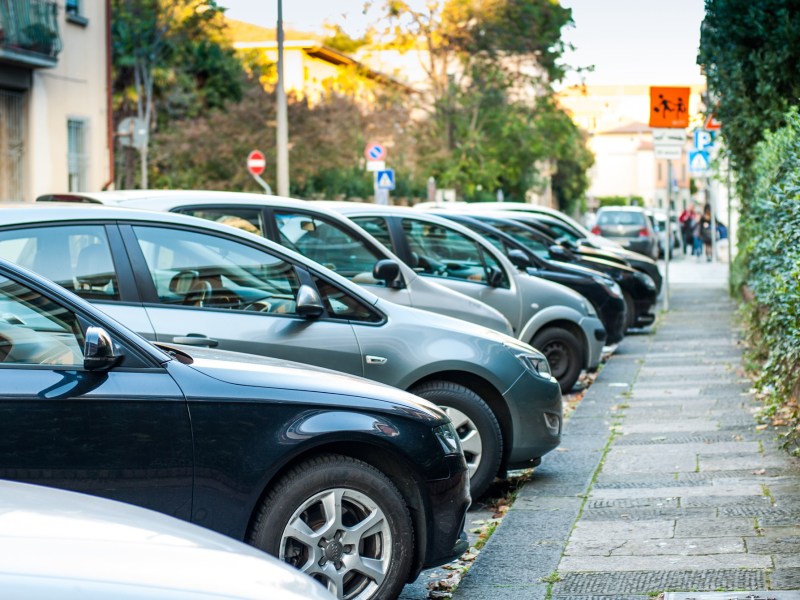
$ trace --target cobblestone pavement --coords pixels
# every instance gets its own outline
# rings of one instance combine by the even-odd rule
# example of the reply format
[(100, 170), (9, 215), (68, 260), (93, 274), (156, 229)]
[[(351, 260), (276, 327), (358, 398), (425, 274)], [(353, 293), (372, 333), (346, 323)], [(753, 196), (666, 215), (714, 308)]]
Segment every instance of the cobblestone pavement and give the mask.
[(726, 265), (697, 263), (688, 258), (673, 265), (669, 312), (662, 313), (653, 331), (625, 338), (568, 422), (560, 449), (546, 456), (453, 595), (454, 599), (645, 600), (665, 591), (800, 590), (800, 462), (778, 448), (772, 431), (759, 431), (752, 416), (758, 405), (741, 373), (741, 349), (737, 342), (733, 303), (726, 294)]

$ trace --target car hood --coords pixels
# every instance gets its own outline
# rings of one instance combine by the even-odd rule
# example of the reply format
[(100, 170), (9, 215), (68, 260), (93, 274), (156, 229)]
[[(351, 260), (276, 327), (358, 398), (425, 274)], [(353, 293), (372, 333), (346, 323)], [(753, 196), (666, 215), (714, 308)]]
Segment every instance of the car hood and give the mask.
[(443, 412), (435, 405), (417, 396), (390, 386), (359, 377), (324, 368), (286, 360), (215, 349), (182, 346), (175, 344), (157, 344), (160, 348), (173, 351), (175, 359), (196, 371), (220, 381), (250, 387), (300, 391), (362, 398), (375, 403), (401, 408), (406, 414), (415, 414), (425, 420), (442, 420), (446, 418)]

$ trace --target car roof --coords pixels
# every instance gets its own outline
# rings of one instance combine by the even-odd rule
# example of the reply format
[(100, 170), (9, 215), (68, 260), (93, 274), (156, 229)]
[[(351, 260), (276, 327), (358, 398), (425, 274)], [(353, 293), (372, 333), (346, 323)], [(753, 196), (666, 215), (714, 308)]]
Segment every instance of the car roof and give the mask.
[(111, 220), (138, 221), (143, 223), (184, 225), (213, 231), (245, 239), (252, 243), (266, 247), (277, 254), (281, 254), (298, 263), (311, 266), (373, 306), (378, 301), (378, 297), (334, 272), (304, 256), (259, 235), (253, 234), (231, 226), (181, 214), (95, 204), (48, 202), (37, 203), (18, 203), (0, 204), (0, 221), (4, 226), (13, 225), (51, 225), (58, 222), (67, 222), (79, 220), (92, 220), (100, 222)]
[(647, 212), (648, 209), (640, 206), (605, 206), (598, 209), (598, 214), (601, 212), (609, 212), (613, 211), (628, 212)]

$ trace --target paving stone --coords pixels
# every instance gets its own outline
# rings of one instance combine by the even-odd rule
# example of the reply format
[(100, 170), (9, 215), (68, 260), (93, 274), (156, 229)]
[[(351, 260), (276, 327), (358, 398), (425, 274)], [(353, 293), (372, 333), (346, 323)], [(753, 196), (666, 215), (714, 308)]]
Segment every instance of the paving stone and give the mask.
[(675, 432), (700, 432), (719, 431), (718, 421), (709, 419), (697, 418), (683, 418), (683, 419), (670, 422), (642, 422), (629, 424), (625, 423), (619, 429), (623, 434), (638, 433), (649, 433), (654, 435)]
[(498, 586), (474, 584), (471, 580), (468, 573), (452, 596), (454, 600), (465, 598), (473, 598), (483, 600), (544, 600), (547, 596), (547, 584), (525, 585), (496, 585)]
[(700, 471), (723, 471), (729, 469), (735, 469), (750, 468), (755, 470), (781, 466), (785, 463), (785, 458), (775, 456), (773, 457), (756, 454), (736, 454), (720, 455), (704, 453), (699, 456)]
[(617, 473), (632, 473), (641, 472), (648, 473), (656, 471), (668, 472), (683, 471), (695, 471), (697, 464), (696, 455), (690, 452), (671, 452), (662, 450), (660, 446), (654, 447), (612, 447), (606, 456), (602, 470)]
[(559, 564), (559, 572), (570, 571), (598, 571), (602, 572), (617, 571), (640, 571), (673, 570), (740, 568), (770, 569), (773, 565), (771, 556), (742, 553), (734, 554), (702, 555), (685, 556), (681, 555), (637, 556), (564, 556)]
[[(579, 557), (585, 555), (616, 556), (639, 556), (680, 555), (686, 556), (701, 555), (745, 553), (748, 549), (745, 545), (745, 540), (740, 537), (727, 537), (723, 538), (700, 538), (629, 540), (608, 539), (602, 540), (570, 541), (565, 551), (565, 555)], [(562, 561), (560, 569), (565, 568)]]
[(630, 594), (639, 592), (657, 594), (668, 589), (704, 590), (732, 590), (763, 589), (767, 588), (764, 570), (748, 569), (718, 569), (708, 570), (621, 572), (586, 573), (572, 572), (563, 574), (563, 580), (553, 585), (553, 595), (582, 594)]
[(800, 553), (794, 552), (796, 553), (785, 555), (773, 555), (774, 564), (777, 569), (800, 568)]
[(533, 546), (527, 552), (522, 552), (517, 548), (510, 549), (503, 544), (492, 543), (486, 545), (462, 582), (464, 587), (475, 586), (487, 587), (504, 586), (535, 586), (542, 583), (541, 579), (547, 577), (556, 569), (561, 550), (557, 548), (557, 556), (553, 556), (554, 548), (546, 546)]
[(679, 498), (713, 495), (738, 495), (763, 496), (763, 490), (759, 485), (739, 486), (714, 485), (712, 481), (712, 485), (700, 485), (657, 488), (636, 488), (616, 489), (593, 487), (591, 495), (591, 499), (602, 499), (639, 498), (656, 498), (661, 497), (668, 498), (681, 497)]
[(584, 498), (575, 497), (553, 496), (518, 496), (509, 510), (514, 511), (527, 510), (545, 512), (569, 512), (576, 517), (584, 501)]
[(646, 434), (629, 434), (618, 437), (614, 440), (614, 446), (641, 445), (674, 444), (690, 444), (694, 443), (711, 444), (725, 442), (754, 442), (755, 440), (737, 433), (727, 432), (711, 432), (702, 434), (688, 435), (673, 432), (658, 435)]
[(754, 519), (742, 517), (732, 517), (728, 518), (706, 519), (680, 519), (676, 521), (674, 537), (685, 537), (689, 538), (696, 537), (710, 537), (747, 536), (755, 535), (755, 523)]
[(585, 503), (584, 510), (603, 509), (614, 508), (618, 509), (639, 508), (665, 508), (667, 507), (678, 508), (678, 500), (675, 498), (664, 499), (666, 498), (624, 498), (613, 500), (590, 500)]
[(777, 568), (770, 574), (770, 584), (773, 589), (788, 590), (800, 590), (800, 568), (794, 567), (789, 567), (787, 568)]
[(763, 508), (768, 509), (772, 506), (769, 498), (765, 496), (724, 496), (710, 495), (699, 497), (689, 497), (682, 499), (681, 506), (689, 508), (692, 507), (718, 507), (733, 506), (742, 507), (751, 506), (754, 508)]
[(570, 543), (577, 542), (614, 539), (618, 540), (635, 539), (669, 538), (674, 536), (674, 522), (670, 520), (642, 522), (600, 521), (586, 521), (580, 520), (576, 525), (569, 539)]
[(749, 538), (746, 540), (748, 552), (759, 554), (788, 554), (792, 553), (800, 556), (800, 536), (790, 536), (782, 538)]
[(611, 520), (632, 521), (655, 520), (670, 520), (682, 518), (709, 519), (717, 517), (717, 508), (665, 508), (643, 509), (634, 508), (632, 509), (606, 509), (584, 510), (580, 519), (585, 521), (596, 520), (606, 521)]
[(800, 600), (800, 592), (788, 591), (762, 590), (753, 590), (751, 591), (738, 591), (734, 593), (726, 592), (699, 593), (693, 592), (670, 592), (665, 594), (665, 600)]

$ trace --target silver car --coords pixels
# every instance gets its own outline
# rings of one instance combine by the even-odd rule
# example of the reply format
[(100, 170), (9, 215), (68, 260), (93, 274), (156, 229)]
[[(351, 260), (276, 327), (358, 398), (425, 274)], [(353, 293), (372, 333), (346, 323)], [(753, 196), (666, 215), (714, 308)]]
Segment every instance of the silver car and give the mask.
[(508, 334), (513, 333), (508, 320), (498, 311), (481, 302), (418, 275), (370, 234), (336, 212), (323, 208), (317, 203), (265, 195), (233, 192), (186, 190), (126, 190), (122, 191), (66, 193), (42, 196), (37, 201), (62, 201), (85, 203), (97, 203), (122, 207), (175, 212), (203, 218), (237, 227), (263, 236), (306, 256), (358, 284), (365, 286), (377, 296), (396, 303), (458, 318)]
[(97, 206), (49, 204), (0, 207), (0, 257), (30, 268), (91, 301), (119, 321), (148, 339), (246, 352), (317, 365), (373, 379), (412, 392), (444, 407), (457, 427), (471, 474), (475, 498), (505, 469), (536, 464), (544, 454), (559, 445), (561, 430), (561, 393), (542, 354), (512, 337), (470, 323), (385, 301), (313, 261), (261, 237), (227, 226), (183, 215)]
[(372, 234), (421, 275), (431, 278), (452, 289), (471, 296), (499, 310), (511, 323), (517, 338), (534, 346), (547, 356), (553, 375), (558, 379), (563, 393), (571, 390), (578, 378), (582, 368), (592, 370), (598, 366), (606, 336), (606, 332), (592, 304), (578, 293), (562, 285), (519, 272), (504, 254), (478, 234), (450, 220), (409, 208), (342, 202), (328, 204)]
[(271, 597), (287, 600), (332, 600), (336, 597), (308, 576), (266, 553), (215, 532), (153, 511), (123, 503), (73, 492), (0, 480), (0, 588), (7, 599), (57, 598), (61, 600), (105, 600), (111, 598), (135, 598), (145, 600), (208, 600), (212, 598), (232, 600), (256, 600)]

